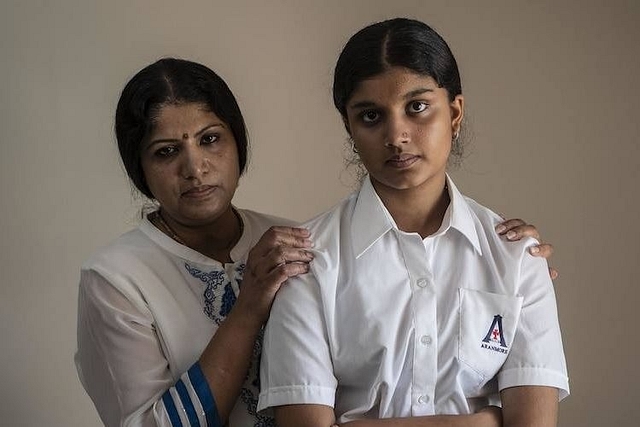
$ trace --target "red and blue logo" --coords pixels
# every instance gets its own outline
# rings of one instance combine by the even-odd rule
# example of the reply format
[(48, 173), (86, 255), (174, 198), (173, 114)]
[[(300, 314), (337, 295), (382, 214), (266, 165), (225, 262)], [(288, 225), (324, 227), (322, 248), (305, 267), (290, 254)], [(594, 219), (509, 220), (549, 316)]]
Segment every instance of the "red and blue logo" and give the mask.
[(498, 314), (495, 315), (486, 335), (482, 341), (481, 347), (487, 349), (495, 351), (501, 353), (506, 354), (508, 353), (508, 349), (503, 332), (502, 321), (502, 316)]

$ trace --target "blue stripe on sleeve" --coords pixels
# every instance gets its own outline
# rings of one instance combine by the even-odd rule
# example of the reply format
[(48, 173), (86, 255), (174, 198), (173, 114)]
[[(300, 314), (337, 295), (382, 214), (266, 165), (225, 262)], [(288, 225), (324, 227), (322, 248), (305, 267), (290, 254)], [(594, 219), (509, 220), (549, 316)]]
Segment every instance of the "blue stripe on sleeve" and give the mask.
[(172, 397), (169, 390), (163, 394), (162, 399), (170, 420), (173, 427), (183, 427)]
[(214, 399), (208, 384), (200, 367), (199, 362), (196, 362), (188, 371), (189, 378), (194, 389), (199, 399), (205, 413), (208, 427), (222, 427), (222, 426)]
[(183, 381), (179, 380), (175, 386), (183, 406), (186, 412), (191, 427), (200, 427), (200, 425), (197, 414), (194, 407), (185, 385)]

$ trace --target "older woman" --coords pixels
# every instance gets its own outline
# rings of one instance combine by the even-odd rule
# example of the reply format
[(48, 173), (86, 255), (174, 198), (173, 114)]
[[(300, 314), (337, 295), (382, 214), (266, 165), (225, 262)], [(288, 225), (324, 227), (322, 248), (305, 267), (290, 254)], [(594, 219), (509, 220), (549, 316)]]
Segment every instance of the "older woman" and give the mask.
[(326, 427), (337, 421), (356, 426), (555, 426), (558, 400), (568, 394), (568, 382), (553, 289), (544, 261), (527, 255), (532, 239), (508, 244), (493, 232), (500, 216), (461, 194), (445, 171), (450, 157), (456, 153), (465, 108), (457, 64), (445, 41), (425, 23), (406, 19), (395, 19), (368, 26), (349, 39), (337, 62), (334, 79), (334, 100), (367, 174), (359, 190), (326, 213), (307, 223), (316, 244), (310, 274), (294, 277), (277, 296), (265, 334), (259, 409), (273, 407), (280, 427)]
[[(80, 378), (106, 426), (273, 426), (273, 418), (256, 413), (261, 332), (275, 294), (286, 279), (307, 272), (312, 259), (310, 235), (307, 230), (292, 227), (289, 221), (232, 206), (232, 199), (247, 160), (247, 138), (242, 114), (231, 91), (220, 77), (203, 65), (176, 59), (163, 59), (139, 71), (125, 86), (117, 106), (115, 127), (120, 154), (130, 180), (140, 192), (157, 203), (157, 209), (145, 216), (139, 226), (93, 254), (82, 267), (79, 295), (77, 369)], [(517, 221), (506, 223), (517, 234), (536, 234), (536, 230)], [(543, 256), (550, 254), (550, 246), (541, 246)]]

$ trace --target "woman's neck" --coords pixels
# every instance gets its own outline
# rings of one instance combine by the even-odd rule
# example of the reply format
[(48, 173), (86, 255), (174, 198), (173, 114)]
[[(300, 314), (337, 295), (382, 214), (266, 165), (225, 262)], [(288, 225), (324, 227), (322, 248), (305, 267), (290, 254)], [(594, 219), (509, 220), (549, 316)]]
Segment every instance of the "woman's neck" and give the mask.
[(393, 189), (376, 183), (372, 181), (377, 193), (396, 223), (400, 230), (410, 233), (415, 232), (424, 238), (435, 233), (440, 227), (450, 202), (445, 175), (441, 177), (435, 177), (419, 186), (404, 190)]
[(183, 224), (176, 221), (160, 209), (156, 215), (151, 218), (152, 223), (163, 232), (178, 242), (208, 257), (223, 263), (231, 262), (230, 252), (240, 238), (243, 232), (243, 224), (239, 215), (233, 208), (229, 207), (230, 208), (213, 221), (206, 224), (194, 226)]

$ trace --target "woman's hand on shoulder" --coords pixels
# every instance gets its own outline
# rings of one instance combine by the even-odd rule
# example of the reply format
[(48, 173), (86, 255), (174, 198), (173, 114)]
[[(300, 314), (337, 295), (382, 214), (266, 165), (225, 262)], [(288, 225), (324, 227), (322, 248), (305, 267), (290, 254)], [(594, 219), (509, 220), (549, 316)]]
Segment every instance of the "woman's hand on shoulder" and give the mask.
[[(496, 227), (496, 232), (510, 241), (516, 241), (526, 237), (534, 237), (540, 244), (529, 247), (529, 252), (534, 256), (543, 257), (547, 259), (550, 258), (554, 251), (554, 248), (552, 244), (541, 241), (540, 234), (535, 226), (527, 223), (521, 219), (509, 219), (499, 223)], [(552, 279), (558, 278), (558, 271), (554, 268), (549, 266), (549, 273)]]
[(245, 305), (249, 313), (261, 322), (265, 322), (268, 317), (271, 306), (276, 293), (287, 279), (308, 272), (310, 262), (313, 258), (311, 251), (312, 244), (309, 231), (302, 228), (279, 226), (273, 226), (263, 235), (255, 246), (250, 250), (239, 295), (238, 302)]

